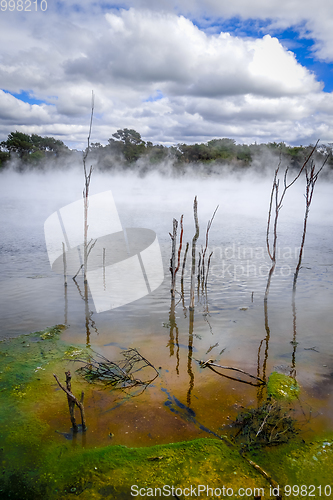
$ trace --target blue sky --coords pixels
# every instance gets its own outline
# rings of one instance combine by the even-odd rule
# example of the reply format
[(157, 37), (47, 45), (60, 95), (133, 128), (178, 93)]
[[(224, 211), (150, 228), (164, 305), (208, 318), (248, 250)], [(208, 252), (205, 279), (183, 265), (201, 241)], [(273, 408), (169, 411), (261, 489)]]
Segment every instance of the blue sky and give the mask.
[(126, 127), (138, 130), (144, 139), (168, 145), (184, 142), (205, 142), (217, 137), (230, 137), (241, 143), (281, 141), (294, 145), (313, 143), (319, 138), (323, 142), (333, 142), (333, 35), (330, 21), (333, 17), (333, 5), (327, 0), (318, 0), (315, 7), (312, 0), (296, 0), (292, 3), (286, 0), (235, 0), (232, 4), (224, 0), (193, 0), (190, 5), (186, 0), (127, 0), (117, 4), (84, 0), (79, 3), (69, 0), (49, 5), (47, 11), (28, 15), (5, 12), (0, 16), (0, 38), (2, 49), (0, 59), (0, 141), (14, 130), (56, 137), (79, 148), (86, 140), (85, 124), (89, 116), (91, 89), (96, 94), (96, 120), (94, 141), (105, 143), (117, 129)]
[(45, 103), (45, 101), (37, 99), (34, 97), (32, 92), (30, 91), (26, 91), (22, 90), (20, 93), (10, 92), (5, 89), (3, 89), (5, 92), (10, 94), (17, 99), (23, 102), (28, 103), (32, 105), (36, 104), (37, 105), (41, 105), (39, 104)]

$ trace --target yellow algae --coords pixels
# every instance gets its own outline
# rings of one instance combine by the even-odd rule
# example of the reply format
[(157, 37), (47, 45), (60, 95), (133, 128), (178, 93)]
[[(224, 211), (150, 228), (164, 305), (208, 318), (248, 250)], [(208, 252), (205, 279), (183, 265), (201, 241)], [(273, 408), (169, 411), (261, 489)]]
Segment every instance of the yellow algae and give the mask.
[(276, 372), (272, 372), (269, 378), (267, 385), (267, 391), (269, 395), (275, 399), (282, 400), (292, 401), (298, 397), (300, 390), (299, 386), (296, 380), (292, 377)]

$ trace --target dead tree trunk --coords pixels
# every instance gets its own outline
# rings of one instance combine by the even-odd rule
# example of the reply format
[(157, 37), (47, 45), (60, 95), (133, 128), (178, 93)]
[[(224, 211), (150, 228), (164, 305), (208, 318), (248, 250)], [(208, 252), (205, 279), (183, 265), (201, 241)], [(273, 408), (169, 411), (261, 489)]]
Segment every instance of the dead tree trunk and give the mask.
[(181, 279), (181, 283), (183, 283), (184, 279), (184, 275), (186, 263), (187, 254), (189, 246), (189, 244), (187, 241), (185, 251), (183, 259), (182, 270)]
[(176, 275), (179, 269), (180, 265), (181, 252), (182, 248), (183, 234), (183, 214), (180, 219), (181, 232), (180, 233), (180, 240), (179, 244), (178, 253), (177, 266), (176, 263), (176, 253), (177, 235), (178, 221), (175, 219), (173, 219), (173, 234), (169, 233), (170, 237), (172, 241), (172, 247), (170, 263), (170, 267), (169, 269), (171, 273), (171, 296), (173, 300), (175, 298), (176, 288)]
[(320, 173), (329, 158), (327, 157), (319, 170), (315, 173), (315, 165), (312, 163), (310, 170), (305, 169), (306, 177), (305, 209), (305, 212), (303, 226), (303, 230), (299, 252), (297, 265), (295, 270), (293, 284), (292, 302), (293, 322), (293, 337), (292, 342), (293, 348), (291, 368), (290, 376), (296, 377), (296, 356), (297, 344), (296, 337), (297, 339), (296, 318), (296, 291), (297, 281), (302, 262), (307, 228), (307, 222), (316, 182)]
[[(208, 246), (209, 231), (210, 229), (216, 213), (219, 207), (219, 205), (218, 205), (215, 210), (213, 214), (211, 219), (209, 220), (207, 224), (206, 237), (205, 244), (205, 248), (202, 253), (201, 275), (202, 277), (202, 286), (207, 286), (208, 270), (207, 268), (207, 275), (205, 272), (205, 258)], [(209, 261), (212, 254), (212, 252), (209, 257)]]
[(169, 233), (172, 243), (171, 257), (170, 261), (171, 283), (171, 291), (170, 289), (172, 299), (176, 298), (175, 297), (176, 277), (176, 247), (177, 235), (178, 221), (175, 219), (173, 219), (173, 234)]
[(191, 277), (190, 300), (190, 310), (194, 310), (195, 298), (195, 272), (196, 250), (196, 245), (199, 235), (199, 227), (197, 211), (197, 197), (195, 197), (194, 202), (193, 208), (194, 210), (194, 218), (196, 231), (194, 236), (192, 240), (192, 262)]
[[(279, 214), (281, 209), (286, 192), (297, 180), (305, 169), (315, 151), (319, 141), (318, 140), (301, 167), (298, 173), (288, 185), (287, 178), (289, 168), (287, 167), (284, 173), (283, 182), (283, 189), (281, 194), (279, 197), (280, 180), (279, 182), (278, 176), (280, 165), (280, 163), (276, 170), (274, 176), (269, 208), (266, 236), (267, 251), (271, 262), (271, 266), (268, 277), (265, 294), (265, 299), (267, 302), (271, 280), (276, 264), (277, 236), (277, 231)], [(273, 226), (272, 230), (273, 232), (273, 239), (270, 243), (270, 236), (271, 226)], [(273, 223), (271, 222), (273, 217)]]
[(302, 259), (304, 250), (304, 246), (306, 234), (308, 217), (313, 196), (314, 188), (320, 173), (327, 161), (328, 156), (319, 170), (315, 173), (315, 166), (316, 165), (312, 164), (310, 170), (305, 169), (306, 176), (305, 211), (301, 244), (299, 252), (298, 261), (294, 275), (293, 288), (293, 292), (296, 293), (296, 288), (298, 275), (301, 268)]
[(91, 117), (90, 121), (89, 134), (87, 140), (87, 147), (83, 157), (83, 162), (85, 182), (85, 186), (83, 191), (84, 207), (84, 246), (83, 250), (84, 256), (83, 268), (84, 276), (84, 283), (87, 283), (87, 267), (89, 250), (88, 249), (88, 219), (89, 197), (89, 190), (91, 178), (93, 168), (91, 165), (88, 173), (86, 165), (87, 156), (88, 156), (90, 148), (90, 141), (92, 125), (94, 109), (94, 94), (92, 91), (92, 96)]
[(66, 393), (67, 397), (70, 416), (74, 434), (78, 432), (78, 427), (76, 423), (75, 416), (75, 405), (80, 409), (81, 417), (82, 431), (85, 431), (86, 429), (85, 415), (83, 403), (84, 397), (84, 393), (82, 392), (80, 401), (72, 394), (71, 389), (71, 375), (70, 371), (65, 372), (66, 378), (66, 388), (61, 384), (57, 376), (58, 375), (53, 374), (53, 375), (61, 389)]

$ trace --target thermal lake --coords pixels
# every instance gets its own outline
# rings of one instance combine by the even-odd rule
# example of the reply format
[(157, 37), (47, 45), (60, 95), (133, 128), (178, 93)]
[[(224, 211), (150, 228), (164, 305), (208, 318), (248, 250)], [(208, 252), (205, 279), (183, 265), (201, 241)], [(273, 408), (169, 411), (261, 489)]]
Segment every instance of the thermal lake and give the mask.
[[(303, 230), (305, 181), (301, 177), (287, 193), (279, 217), (277, 265), (272, 279), (265, 316), (264, 297), (270, 263), (266, 248), (266, 225), (273, 175), (252, 174), (173, 178), (150, 175), (145, 177), (94, 172), (91, 183), (91, 196), (111, 189), (122, 227), (148, 229), (156, 232), (162, 256), (164, 280), (158, 288), (136, 301), (98, 313), (89, 294), (89, 313), (76, 285), (70, 276), (65, 290), (63, 274), (51, 271), (44, 235), (44, 223), (49, 216), (63, 207), (82, 198), (83, 176), (79, 169), (68, 172), (39, 173), (33, 172), (17, 173), (8, 171), (0, 173), (0, 338), (11, 338), (57, 324), (67, 324), (62, 337), (70, 345), (86, 345), (111, 360), (120, 360), (122, 349), (135, 348), (158, 369), (159, 376), (143, 391), (128, 394), (108, 389), (94, 389), (85, 403), (90, 432), (86, 436), (87, 445), (108, 444), (109, 431), (114, 435), (113, 443), (135, 446), (165, 443), (222, 433), (243, 407), (255, 406), (260, 398), (258, 387), (237, 380), (252, 381), (246, 374), (220, 370), (227, 378), (199, 365), (199, 361), (211, 359), (217, 364), (240, 369), (248, 374), (266, 379), (274, 371), (288, 375), (293, 372), (301, 389), (295, 411), (305, 437), (332, 431), (333, 390), (333, 207), (332, 184), (320, 179), (316, 186), (309, 216), (302, 267), (299, 275), (294, 311), (292, 305), (292, 285)], [(199, 234), (197, 250), (205, 246), (207, 223), (218, 206), (209, 234), (209, 253), (213, 251), (206, 287), (196, 286), (194, 313), (189, 311), (190, 287), (191, 242), (194, 235), (193, 199), (198, 198)], [(180, 270), (177, 275), (177, 293), (173, 303), (170, 294), (170, 267), (172, 222), (175, 217), (179, 222), (184, 215), (184, 233), (181, 263), (186, 242), (190, 244), (181, 293)], [(52, 415), (46, 412), (44, 418), (59, 430), (68, 428), (68, 416), (55, 409)], [(78, 274), (77, 283), (83, 288), (83, 276)], [(63, 439), (59, 433), (54, 439)], [(73, 363), (72, 372), (78, 367)]]

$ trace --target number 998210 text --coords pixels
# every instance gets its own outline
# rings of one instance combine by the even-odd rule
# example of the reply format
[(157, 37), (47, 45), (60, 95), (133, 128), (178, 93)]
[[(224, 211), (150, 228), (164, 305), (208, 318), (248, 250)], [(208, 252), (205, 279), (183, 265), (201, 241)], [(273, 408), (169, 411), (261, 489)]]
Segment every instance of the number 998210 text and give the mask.
[(30, 1), (32, 0), (0, 0), (0, 7), (1, 11), (22, 11), (26, 12), (37, 11), (39, 10), (43, 12), (47, 10), (47, 1), (43, 0), (37, 1), (39, 0)]

